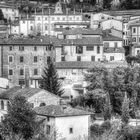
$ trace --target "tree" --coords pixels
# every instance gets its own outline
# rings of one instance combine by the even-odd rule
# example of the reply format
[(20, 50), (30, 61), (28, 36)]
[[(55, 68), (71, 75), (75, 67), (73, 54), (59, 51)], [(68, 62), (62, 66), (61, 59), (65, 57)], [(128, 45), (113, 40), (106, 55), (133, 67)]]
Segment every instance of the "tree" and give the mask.
[(48, 61), (48, 66), (44, 68), (44, 69), (41, 81), (40, 88), (44, 89), (56, 95), (57, 95), (61, 96), (64, 92), (61, 88), (61, 83), (58, 77), (57, 71), (51, 59)]
[(4, 16), (2, 10), (0, 8), (0, 20), (4, 20)]
[(129, 113), (130, 112), (129, 107), (129, 98), (128, 100), (127, 96), (125, 92), (124, 102), (123, 100), (122, 108), (122, 112), (121, 119), (122, 121), (125, 125), (128, 124), (130, 116)]
[(16, 96), (9, 102), (8, 112), (7, 115), (6, 115), (4, 120), (3, 120), (0, 128), (1, 130), (0, 132), (3, 137), (6, 138), (7, 138), (8, 136), (9, 140), (19, 140), (23, 139), (27, 140), (31, 138), (32, 138), (33, 134), (34, 136), (35, 128), (34, 130), (36, 123), (35, 119), (36, 117), (35, 112), (33, 111), (30, 104), (26, 101), (25, 97), (19, 96), (20, 95)]
[(106, 9), (110, 9), (111, 8), (111, 4), (112, 0), (103, 0), (103, 8)]
[(112, 107), (111, 106), (109, 94), (106, 95), (105, 103), (103, 107), (103, 112), (104, 120), (107, 121), (105, 120), (110, 120), (111, 118), (112, 111), (111, 113), (112, 109)]

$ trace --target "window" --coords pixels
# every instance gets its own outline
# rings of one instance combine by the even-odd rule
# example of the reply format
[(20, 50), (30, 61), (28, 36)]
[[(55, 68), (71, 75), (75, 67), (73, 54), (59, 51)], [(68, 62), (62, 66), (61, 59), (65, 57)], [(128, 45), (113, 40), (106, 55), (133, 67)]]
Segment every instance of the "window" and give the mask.
[(81, 61), (81, 56), (77, 56), (77, 61)]
[(114, 56), (110, 56), (110, 61), (113, 61), (114, 60)]
[(65, 61), (65, 56), (63, 56), (62, 58), (61, 56), (61, 61)]
[(118, 46), (118, 43), (116, 41), (114, 44), (115, 48), (119, 47)]
[(58, 22), (60, 19), (58, 16), (57, 18)]
[(9, 75), (13, 75), (13, 70), (11, 69), (9, 69)]
[(50, 121), (50, 117), (47, 117), (47, 121), (49, 122)]
[(105, 42), (104, 45), (104, 47), (109, 47), (109, 42)]
[(13, 62), (13, 57), (11, 56), (9, 56), (9, 62)]
[(132, 32), (135, 33), (136, 33), (136, 28), (132, 28)]
[(47, 17), (45, 17), (45, 20), (47, 20)]
[(139, 54), (140, 52), (140, 50), (137, 50), (137, 54)]
[(19, 79), (19, 85), (21, 85), (21, 86), (25, 84), (25, 83), (24, 79)]
[(1, 109), (4, 110), (4, 102), (5, 101), (1, 100)]
[(97, 46), (97, 54), (101, 53), (100, 52), (100, 46)]
[(136, 37), (133, 37), (132, 40), (132, 42), (136, 42)]
[(83, 52), (83, 47), (81, 46), (76, 46), (76, 53), (78, 54), (82, 54)]
[(50, 134), (50, 125), (46, 125), (46, 134)]
[(95, 61), (95, 56), (91, 56), (91, 61)]
[(72, 134), (73, 134), (73, 128), (69, 128), (69, 133)]
[(37, 56), (34, 56), (34, 61), (36, 64), (37, 60)]
[(140, 41), (140, 36), (139, 38), (139, 43)]
[(25, 24), (25, 21), (23, 21), (23, 24)]
[(33, 26), (30, 26), (30, 30), (33, 31)]
[(38, 69), (34, 69), (34, 75), (38, 75)]
[(34, 51), (37, 51), (37, 46), (34, 46)]
[(38, 21), (39, 20), (42, 18), (38, 17)]
[(93, 51), (94, 50), (94, 46), (87, 46), (86, 49), (88, 51)]
[(50, 62), (51, 58), (49, 55), (47, 58), (47, 63)]
[(49, 29), (48, 28), (46, 24), (45, 26), (45, 30)]
[(23, 63), (24, 61), (24, 57), (22, 56), (20, 56), (20, 63)]
[(24, 75), (24, 70), (22, 69), (20, 69), (20, 75)]
[(63, 21), (65, 21), (65, 17), (63, 17)]
[(10, 46), (9, 49), (9, 51), (12, 51), (13, 50), (13, 46)]
[(24, 46), (19, 46), (19, 51), (24, 51)]

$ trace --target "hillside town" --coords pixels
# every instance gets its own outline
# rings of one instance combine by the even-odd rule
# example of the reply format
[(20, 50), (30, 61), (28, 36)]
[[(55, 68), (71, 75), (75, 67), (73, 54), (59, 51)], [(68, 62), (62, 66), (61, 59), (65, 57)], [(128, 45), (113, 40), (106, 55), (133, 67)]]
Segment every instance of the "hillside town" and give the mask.
[[(23, 0), (21, 4), (27, 4), (29, 7), (21, 7), (20, 2), (6, 0), (0, 2), (0, 140), (100, 140), (140, 140), (140, 9), (130, 9), (122, 10), (114, 9), (124, 0), (110, 0), (112, 10), (102, 10), (98, 11), (102, 0), (95, 0), (91, 5), (90, 0), (85, 0), (89, 7), (88, 12), (86, 5), (82, 4), (78, 7), (74, 0), (59, 0), (53, 3), (43, 1), (29, 1)], [(92, 4), (96, 4), (94, 11)], [(76, 5), (73, 7), (69, 5), (74, 4)]]

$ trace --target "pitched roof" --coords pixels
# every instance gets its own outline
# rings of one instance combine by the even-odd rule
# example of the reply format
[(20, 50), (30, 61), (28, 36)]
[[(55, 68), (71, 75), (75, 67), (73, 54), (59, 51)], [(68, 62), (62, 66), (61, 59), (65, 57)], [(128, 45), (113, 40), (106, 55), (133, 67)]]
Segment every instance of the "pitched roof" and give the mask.
[(122, 47), (115, 48), (107, 47), (109, 48), (104, 48), (104, 53), (125, 53), (125, 49)]
[(129, 23), (129, 26), (140, 26), (140, 20), (139, 20)]
[(59, 45), (60, 44), (58, 39), (55, 37), (51, 37), (45, 36), (47, 37), (32, 37), (34, 38), (24, 37), (10, 38), (6, 39), (8, 38), (0, 40), (0, 44), (5, 45), (47, 45), (51, 43), (55, 46), (55, 45)]
[(110, 34), (105, 35), (103, 37), (103, 41), (123, 41), (123, 39), (112, 35)]
[(13, 87), (15, 88), (12, 88), (0, 94), (0, 99), (11, 99), (15, 97), (16, 95), (20, 95), (26, 97), (24, 98), (29, 98), (36, 94), (37, 93), (43, 90), (44, 91), (48, 94), (52, 94), (50, 95), (55, 96), (59, 98), (61, 98), (49, 92), (42, 89), (36, 88), (22, 88), (22, 89), (18, 87), (19, 88)]
[(86, 38), (78, 39), (59, 39), (61, 40), (61, 44), (63, 45), (67, 45), (71, 44), (76, 45), (91, 45), (95, 44), (102, 45), (103, 43), (101, 39), (99, 38), (101, 37), (91, 37), (93, 38), (89, 37), (89, 39), (87, 36)]
[(90, 25), (89, 21), (88, 23), (86, 22), (85, 22), (55, 22), (54, 25)]
[(72, 69), (70, 68), (75, 69), (85, 69), (92, 68), (98, 65), (102, 65), (101, 64), (100, 62), (96, 62), (82, 61), (64, 61), (62, 62), (57, 62), (55, 63), (56, 69)]
[(95, 29), (89, 29), (79, 28), (76, 28), (72, 29), (63, 31), (63, 34), (66, 35), (73, 35), (77, 34), (90, 35), (102, 35), (102, 30), (101, 29), (97, 29), (93, 30)]
[(101, 66), (108, 68), (114, 68), (119, 66), (120, 68), (120, 66), (123, 67), (123, 66), (127, 67), (127, 63), (124, 61), (107, 62), (93, 62), (89, 61), (91, 62), (87, 61), (65, 61), (61, 62), (57, 62), (55, 63), (56, 69), (90, 69), (96, 66), (100, 66), (103, 67)]
[(67, 106), (63, 106), (57, 105), (58, 106), (54, 105), (48, 105), (50, 106), (37, 107), (34, 109), (37, 114), (40, 115), (44, 116), (57, 117), (61, 117), (76, 116), (89, 115), (94, 114), (83, 110), (75, 109)]

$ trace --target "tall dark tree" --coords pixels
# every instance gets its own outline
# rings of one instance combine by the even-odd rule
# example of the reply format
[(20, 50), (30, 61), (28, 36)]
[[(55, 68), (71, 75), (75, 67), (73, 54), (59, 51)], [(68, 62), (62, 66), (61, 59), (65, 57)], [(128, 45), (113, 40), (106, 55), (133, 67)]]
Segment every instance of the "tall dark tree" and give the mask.
[(4, 20), (4, 16), (2, 10), (0, 8), (0, 20)]
[(104, 9), (108, 9), (108, 11), (111, 7), (111, 4), (112, 0), (103, 0), (103, 7)]
[(54, 64), (51, 59), (48, 61), (48, 66), (44, 68), (42, 77), (41, 81), (40, 88), (44, 89), (56, 95), (61, 96), (64, 92), (61, 88), (61, 82), (58, 76), (57, 71)]
[(26, 101), (25, 97), (19, 96), (19, 95), (17, 96), (9, 102), (8, 112), (1, 124), (0, 127), (0, 134), (1, 134), (3, 138), (7, 138), (11, 140), (19, 140), (23, 139), (27, 140), (33, 137), (35, 130), (36, 121), (35, 120), (36, 116), (34, 111), (32, 109), (30, 104)]

